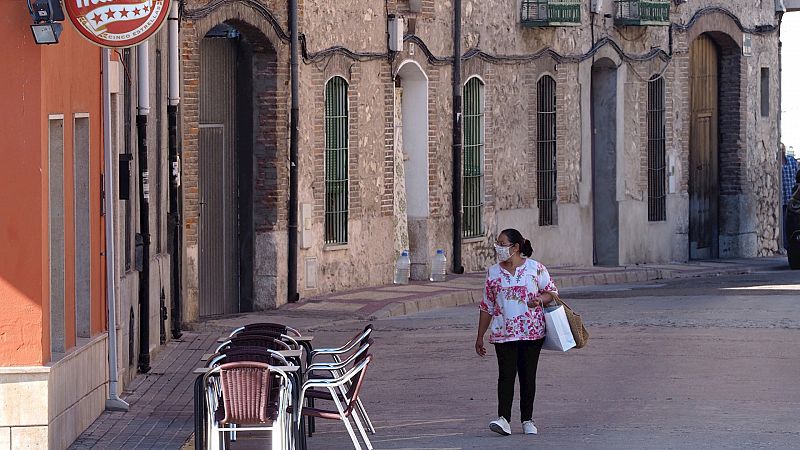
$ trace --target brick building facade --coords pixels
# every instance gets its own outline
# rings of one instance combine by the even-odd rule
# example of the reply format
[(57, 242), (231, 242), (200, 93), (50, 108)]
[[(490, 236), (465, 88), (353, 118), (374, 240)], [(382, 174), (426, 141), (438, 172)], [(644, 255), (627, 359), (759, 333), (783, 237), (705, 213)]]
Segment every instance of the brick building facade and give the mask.
[[(465, 121), (465, 137), (475, 152), (475, 189), (465, 186), (475, 232), (462, 239), (464, 269), (482, 270), (493, 261), (492, 243), (497, 232), (508, 227), (518, 228), (534, 243), (535, 257), (550, 265), (628, 264), (767, 255), (777, 251), (778, 98), (779, 94), (778, 18), (772, 1), (755, 5), (747, 1), (659, 2), (660, 12), (646, 11), (640, 2), (601, 2), (598, 10), (587, 1), (485, 2), (463, 0), (462, 82), (475, 86), (476, 114)], [(299, 1), (300, 62), (299, 219), (298, 291), (302, 296), (389, 283), (398, 249), (411, 247), (413, 277), (425, 277), (428, 260), (438, 247), (452, 255), (452, 4), (433, 0), (324, 2)], [(215, 61), (201, 56), (210, 39), (228, 39), (238, 61), (235, 106), (236, 136), (238, 177), (246, 184), (236, 202), (247, 226), (239, 225), (233, 280), (240, 287), (234, 310), (263, 309), (285, 303), (287, 294), (290, 54), (287, 6), (279, 1), (185, 1), (181, 25), (183, 85), (182, 121), (184, 242), (184, 317), (187, 321), (211, 314), (213, 300), (203, 288), (204, 268), (213, 262), (203, 241), (203, 225), (215, 215), (204, 206), (219, 184), (203, 175), (203, 158), (216, 146), (204, 137), (203, 107), (214, 108), (202, 87)], [(406, 29), (402, 52), (387, 50), (390, 17), (402, 17)], [(330, 108), (344, 107), (326, 97), (330, 79), (346, 85), (346, 114), (332, 117)], [(344, 191), (333, 197), (333, 168), (345, 174)], [(346, 163), (337, 160), (331, 141), (346, 139)], [(331, 128), (333, 123), (346, 123), (346, 131)], [(333, 204), (346, 204), (343, 215)], [(334, 227), (344, 227), (344, 241)], [(556, 20), (558, 10), (569, 14)]]

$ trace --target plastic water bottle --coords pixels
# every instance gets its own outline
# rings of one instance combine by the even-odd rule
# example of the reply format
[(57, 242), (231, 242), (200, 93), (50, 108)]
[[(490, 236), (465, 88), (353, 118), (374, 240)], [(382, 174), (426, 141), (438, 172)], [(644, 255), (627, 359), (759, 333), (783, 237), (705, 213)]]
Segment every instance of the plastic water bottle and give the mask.
[(431, 262), (431, 274), (429, 280), (433, 282), (441, 282), (446, 281), (447, 259), (442, 249), (437, 249), (435, 254)]
[(408, 284), (409, 279), (410, 275), (410, 260), (408, 250), (403, 250), (400, 256), (397, 260), (394, 275), (394, 284)]

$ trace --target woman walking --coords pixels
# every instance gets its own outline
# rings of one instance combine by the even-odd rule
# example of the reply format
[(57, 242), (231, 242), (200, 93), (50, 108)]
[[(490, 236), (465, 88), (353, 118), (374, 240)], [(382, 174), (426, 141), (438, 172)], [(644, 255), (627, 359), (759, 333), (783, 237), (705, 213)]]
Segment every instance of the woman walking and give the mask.
[(538, 434), (532, 417), (538, 361), (545, 335), (545, 323), (542, 307), (554, 299), (550, 292), (557, 294), (557, 290), (545, 266), (530, 258), (533, 246), (516, 229), (506, 229), (498, 235), (495, 245), (498, 263), (488, 269), (483, 301), (480, 304), (480, 316), (475, 347), (477, 354), (485, 357), (484, 334), (490, 329), (489, 343), (494, 344), (499, 368), (498, 385), (498, 418), (490, 423), (489, 429), (503, 435), (511, 435), (511, 413), (513, 401), (515, 378), (519, 373), (520, 393), (520, 418), (522, 422), (522, 429), (525, 434)]

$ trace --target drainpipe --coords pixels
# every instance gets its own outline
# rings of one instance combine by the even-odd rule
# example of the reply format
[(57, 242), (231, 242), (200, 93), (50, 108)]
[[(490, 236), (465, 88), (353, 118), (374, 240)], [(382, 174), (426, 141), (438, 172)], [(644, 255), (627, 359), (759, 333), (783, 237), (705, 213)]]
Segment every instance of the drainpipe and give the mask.
[(298, 50), (299, 46), (298, 39), (298, 7), (297, 0), (289, 0), (289, 8), (291, 44), (290, 50), (291, 54), (290, 70), (291, 88), (290, 134), (289, 202), (288, 227), (288, 302), (293, 303), (299, 301), (299, 295), (297, 291), (297, 271), (298, 247), (297, 243), (298, 223), (298, 135), (299, 105)]
[(177, 339), (182, 336), (181, 327), (181, 268), (182, 258), (181, 235), (180, 182), (180, 158), (178, 146), (177, 124), (178, 118), (178, 106), (180, 102), (179, 69), (179, 1), (173, 1), (168, 19), (168, 44), (169, 74), (168, 101), (167, 111), (168, 115), (168, 136), (169, 158), (171, 170), (171, 182), (169, 188), (169, 220), (168, 237), (171, 259), (170, 270), (171, 292), (172, 338)]
[(462, 166), (462, 104), (461, 59), (461, 0), (454, 0), (453, 45), (454, 58), (453, 63), (452, 101), (453, 105), (452, 143), (452, 197), (453, 219), (453, 245), (452, 256), (454, 273), (459, 274), (465, 272), (462, 263), (462, 186), (461, 182)]
[(149, 230), (149, 182), (147, 136), (147, 117), (149, 110), (149, 42), (145, 41), (137, 46), (138, 90), (138, 111), (136, 119), (138, 148), (140, 221), (141, 251), (142, 265), (139, 275), (139, 349), (138, 368), (140, 372), (145, 373), (150, 372), (149, 333), (150, 335), (149, 260), (150, 235)]
[[(777, 12), (778, 24), (778, 76), (777, 97), (778, 101), (777, 116), (777, 132), (778, 138), (777, 142), (778, 146), (776, 150), (779, 155), (781, 155), (780, 148), (782, 141), (782, 129), (781, 131), (782, 118), (782, 52), (781, 31), (783, 12)], [(785, 232), (782, 203), (782, 190), (779, 189), (778, 202), (779, 205), (777, 243), (779, 251), (783, 248), (784, 236)], [(782, 156), (778, 156), (778, 179), (782, 181), (781, 170), (783, 162)]]
[(114, 222), (115, 208), (114, 204), (115, 194), (114, 190), (115, 182), (114, 178), (113, 155), (111, 144), (111, 114), (109, 62), (110, 52), (105, 47), (102, 52), (103, 126), (104, 192), (105, 231), (106, 249), (106, 278), (108, 345), (109, 393), (105, 403), (106, 410), (115, 411), (129, 411), (129, 404), (118, 396), (117, 330), (116, 317), (116, 299), (115, 295), (116, 279), (115, 269), (116, 265), (114, 239), (115, 233)]

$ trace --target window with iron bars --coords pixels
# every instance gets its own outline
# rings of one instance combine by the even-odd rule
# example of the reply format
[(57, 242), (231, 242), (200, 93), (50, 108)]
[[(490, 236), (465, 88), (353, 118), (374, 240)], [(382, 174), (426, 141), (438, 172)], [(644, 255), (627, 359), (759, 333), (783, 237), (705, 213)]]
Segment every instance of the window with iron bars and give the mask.
[(348, 175), (349, 143), (348, 83), (342, 77), (332, 77), (326, 84), (325, 91), (325, 238), (325, 244), (344, 244), (348, 243), (349, 182)]
[(556, 182), (557, 170), (556, 153), (556, 81), (546, 74), (537, 81), (537, 202), (539, 210), (539, 226), (548, 226), (556, 224)]
[(666, 221), (666, 147), (665, 138), (666, 134), (665, 119), (665, 85), (664, 78), (660, 76), (653, 76), (648, 83), (648, 111), (647, 115), (648, 135), (648, 221)]
[(464, 112), (463, 121), (464, 161), (463, 168), (463, 236), (466, 238), (484, 236), (483, 216), (484, 210), (484, 148), (485, 138), (484, 134), (485, 122), (484, 84), (479, 78), (473, 77), (466, 82), (463, 91)]

